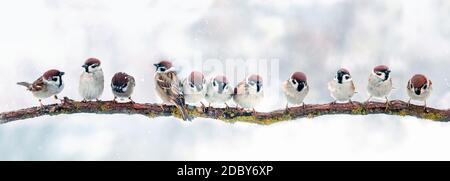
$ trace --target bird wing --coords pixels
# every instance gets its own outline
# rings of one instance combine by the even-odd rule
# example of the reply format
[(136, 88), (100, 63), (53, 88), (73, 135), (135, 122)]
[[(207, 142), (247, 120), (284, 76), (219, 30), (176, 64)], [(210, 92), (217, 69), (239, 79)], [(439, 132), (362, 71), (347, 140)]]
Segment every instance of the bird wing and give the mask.
[(45, 88), (45, 84), (43, 80), (43, 77), (41, 77), (39, 78), (31, 84), (30, 88), (28, 89), (31, 91), (40, 91), (44, 89)]
[(396, 90), (398, 88), (394, 87), (394, 86), (392, 82), (392, 79), (389, 80), (391, 85), (392, 85), (392, 90)]

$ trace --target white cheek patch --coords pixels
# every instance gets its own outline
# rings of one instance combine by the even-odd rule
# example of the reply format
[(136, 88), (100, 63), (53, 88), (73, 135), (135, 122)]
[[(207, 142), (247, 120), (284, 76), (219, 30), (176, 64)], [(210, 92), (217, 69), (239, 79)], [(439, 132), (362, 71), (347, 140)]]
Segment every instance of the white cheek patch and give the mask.
[(128, 85), (126, 86), (122, 89), (125, 93), (128, 89), (128, 86)]

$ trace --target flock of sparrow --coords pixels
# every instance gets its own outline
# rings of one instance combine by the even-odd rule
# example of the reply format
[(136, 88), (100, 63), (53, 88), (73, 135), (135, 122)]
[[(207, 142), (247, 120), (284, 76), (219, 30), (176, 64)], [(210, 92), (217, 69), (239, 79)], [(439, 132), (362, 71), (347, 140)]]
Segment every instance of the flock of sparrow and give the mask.
[[(204, 104), (201, 102), (204, 98), (209, 104), (224, 104), (228, 107), (226, 102), (231, 99), (239, 106), (245, 109), (252, 109), (261, 102), (264, 96), (263, 89), (263, 82), (261, 76), (255, 74), (249, 76), (241, 82), (233, 89), (225, 76), (221, 75), (216, 76), (207, 82), (202, 72), (193, 71), (184, 80), (180, 80), (171, 62), (165, 60), (155, 64), (154, 65), (156, 69), (154, 80), (157, 94), (165, 104), (175, 105), (179, 110), (184, 120), (190, 120), (186, 107), (186, 103), (193, 104), (201, 103), (204, 108)], [(80, 77), (79, 86), (79, 92), (84, 102), (94, 100), (98, 101), (104, 89), (104, 77), (100, 60), (93, 58), (89, 58), (82, 66), (84, 70)], [(26, 87), (37, 98), (42, 106), (41, 99), (52, 97), (58, 99), (57, 95), (63, 90), (64, 86), (62, 77), (65, 73), (58, 70), (49, 70), (32, 83), (20, 82), (18, 84)], [(393, 88), (390, 75), (391, 71), (387, 66), (381, 65), (375, 67), (369, 77), (367, 89), (370, 96), (367, 102), (373, 97), (386, 99), (386, 105), (389, 106), (389, 102), (388, 97)], [(352, 103), (351, 99), (356, 92), (355, 87), (350, 72), (343, 68), (338, 70), (333, 80), (328, 83), (328, 88), (334, 100), (333, 105), (337, 102), (348, 102)], [(306, 74), (300, 72), (294, 72), (287, 80), (283, 82), (282, 89), (287, 99), (286, 109), (288, 109), (288, 104), (305, 105), (303, 101), (309, 91)], [(416, 74), (407, 82), (407, 91), (410, 98), (408, 104), (413, 100), (424, 101), (426, 110), (426, 99), (429, 97), (432, 90), (432, 82), (425, 76), (420, 74)], [(133, 103), (131, 97), (136, 83), (134, 77), (123, 72), (119, 72), (114, 75), (111, 81), (111, 88), (114, 95), (114, 102), (117, 98), (124, 99), (128, 99)]]

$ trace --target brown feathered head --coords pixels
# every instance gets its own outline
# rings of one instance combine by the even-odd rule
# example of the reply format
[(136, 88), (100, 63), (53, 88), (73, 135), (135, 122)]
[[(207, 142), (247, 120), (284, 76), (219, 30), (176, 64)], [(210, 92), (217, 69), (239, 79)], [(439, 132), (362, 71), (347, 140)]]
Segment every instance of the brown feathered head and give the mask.
[(43, 78), (47, 80), (51, 79), (53, 77), (59, 77), (64, 75), (65, 73), (55, 69), (50, 70), (47, 71), (43, 74)]

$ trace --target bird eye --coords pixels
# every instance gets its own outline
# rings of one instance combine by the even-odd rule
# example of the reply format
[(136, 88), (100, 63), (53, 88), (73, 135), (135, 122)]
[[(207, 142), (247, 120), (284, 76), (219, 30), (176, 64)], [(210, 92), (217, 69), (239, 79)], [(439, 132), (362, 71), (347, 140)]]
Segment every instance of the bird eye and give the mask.
[(298, 83), (293, 79), (292, 78), (292, 83), (294, 84)]
[(217, 86), (216, 81), (213, 81), (213, 86), (216, 87)]
[(346, 81), (347, 80), (350, 78), (347, 74), (345, 77)]
[(383, 74), (380, 72), (375, 73), (380, 76)]
[(426, 85), (424, 85), (423, 89), (427, 89), (428, 86)]
[(96, 64), (94, 64), (90, 67), (95, 68), (99, 66)]
[(194, 88), (194, 84), (190, 83), (190, 87), (193, 88)]
[(52, 80), (52, 81), (56, 81), (55, 82), (59, 79), (57, 77), (53, 77)]
[(163, 67), (160, 67), (159, 70), (163, 72), (167, 69)]

